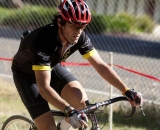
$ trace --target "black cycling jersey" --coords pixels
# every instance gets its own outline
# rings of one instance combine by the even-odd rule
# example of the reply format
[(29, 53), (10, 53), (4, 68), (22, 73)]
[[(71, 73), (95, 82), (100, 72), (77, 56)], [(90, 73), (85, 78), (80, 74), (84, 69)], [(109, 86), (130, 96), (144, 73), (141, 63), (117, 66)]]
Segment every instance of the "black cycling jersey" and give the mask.
[(59, 40), (58, 35), (58, 31), (57, 27), (52, 24), (51, 24), (44, 26), (37, 29), (33, 31), (29, 34), (23, 39), (21, 41), (20, 46), (17, 53), (16, 54), (13, 59), (12, 66), (12, 68), (13, 74), (17, 74), (25, 76), (30, 77), (34, 76), (34, 70), (50, 70), (53, 66), (62, 61), (64, 61), (72, 54), (77, 50), (79, 50), (79, 51), (83, 57), (87, 59), (88, 58), (93, 55), (96, 51), (89, 38), (85, 32), (83, 31), (77, 43), (75, 44), (67, 44), (67, 47), (64, 53), (64, 54), (61, 55), (62, 44)]

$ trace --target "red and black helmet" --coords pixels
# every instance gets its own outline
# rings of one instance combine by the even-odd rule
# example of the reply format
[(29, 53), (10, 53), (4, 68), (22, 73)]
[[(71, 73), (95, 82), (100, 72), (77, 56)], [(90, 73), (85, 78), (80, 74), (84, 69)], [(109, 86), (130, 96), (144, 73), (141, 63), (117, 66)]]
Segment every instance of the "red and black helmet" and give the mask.
[(58, 8), (59, 8), (60, 12), (60, 13), (62, 16), (62, 18), (68, 22), (77, 24), (81, 25), (88, 24), (90, 22), (91, 18), (91, 13), (89, 8), (87, 4), (82, 0), (61, 0), (61, 3)]

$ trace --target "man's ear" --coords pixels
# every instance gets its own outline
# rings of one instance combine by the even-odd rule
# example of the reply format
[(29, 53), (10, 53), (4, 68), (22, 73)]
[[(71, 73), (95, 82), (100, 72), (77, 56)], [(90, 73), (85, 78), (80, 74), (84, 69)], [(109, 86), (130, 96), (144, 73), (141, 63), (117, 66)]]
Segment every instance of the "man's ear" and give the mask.
[(62, 27), (62, 21), (59, 17), (57, 21), (58, 27)]

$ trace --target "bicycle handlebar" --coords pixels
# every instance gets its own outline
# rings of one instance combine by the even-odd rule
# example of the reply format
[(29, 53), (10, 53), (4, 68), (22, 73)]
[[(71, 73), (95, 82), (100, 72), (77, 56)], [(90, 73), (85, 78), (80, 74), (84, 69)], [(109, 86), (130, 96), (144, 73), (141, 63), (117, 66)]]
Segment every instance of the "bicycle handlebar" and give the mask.
[[(121, 101), (129, 101), (126, 97), (122, 96), (121, 96), (111, 99), (101, 102), (100, 102), (93, 104), (89, 103), (88, 99), (86, 102), (87, 108), (81, 110), (81, 112), (85, 112), (83, 113), (88, 114), (91, 112), (94, 112), (95, 111), (101, 107), (103, 107), (116, 102)], [(130, 114), (124, 116), (125, 119), (129, 119), (133, 117), (134, 116), (136, 111), (136, 107), (132, 106), (132, 110)], [(144, 116), (144, 113), (142, 108), (140, 105), (141, 110)]]
[[(101, 102), (99, 102), (92, 104), (91, 104), (88, 99), (86, 102), (87, 108), (85, 108), (79, 111), (82, 112), (83, 112), (88, 115), (92, 112), (94, 112), (101, 107), (108, 106), (110, 104), (120, 101), (126, 101), (130, 102), (129, 101), (126, 97), (122, 96), (121, 96), (111, 99)], [(132, 106), (132, 112), (131, 110), (130, 114), (128, 114), (124, 115), (125, 120), (126, 119), (129, 119), (133, 117), (134, 116), (136, 111), (136, 107)], [(63, 112), (59, 111), (57, 111), (51, 110), (52, 114), (56, 115), (57, 116), (66, 116)], [(145, 116), (144, 111), (143, 113), (143, 108), (140, 106), (141, 111), (144, 116)]]

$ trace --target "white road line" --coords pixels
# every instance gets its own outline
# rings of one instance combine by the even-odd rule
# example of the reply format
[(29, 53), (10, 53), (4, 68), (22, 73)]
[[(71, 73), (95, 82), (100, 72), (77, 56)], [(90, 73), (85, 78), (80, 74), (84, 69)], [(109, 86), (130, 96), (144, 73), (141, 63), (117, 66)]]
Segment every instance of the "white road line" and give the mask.
[(6, 78), (13, 79), (12, 75), (9, 75), (0, 73), (0, 77)]

